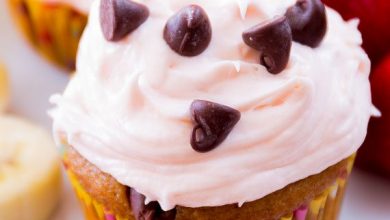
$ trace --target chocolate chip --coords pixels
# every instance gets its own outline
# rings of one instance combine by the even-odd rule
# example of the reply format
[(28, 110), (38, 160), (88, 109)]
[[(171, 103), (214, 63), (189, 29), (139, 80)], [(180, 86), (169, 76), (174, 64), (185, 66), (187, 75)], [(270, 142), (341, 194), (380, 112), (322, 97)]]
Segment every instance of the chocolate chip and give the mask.
[(243, 39), (246, 44), (256, 50), (260, 51), (260, 64), (264, 65), (270, 73), (277, 74), (284, 70), (287, 65), (289, 60), (292, 43), (292, 36), (290, 27), (285, 16), (280, 16), (268, 21), (262, 23), (251, 28), (243, 33)]
[(207, 101), (199, 100), (195, 100), (191, 106), (191, 112), (195, 125), (192, 135), (191, 140), (191, 144), (194, 150), (201, 153), (210, 151), (214, 149), (224, 141), (237, 123), (240, 120), (241, 114), (240, 112), (230, 107), (215, 103)]
[(327, 29), (327, 21), (325, 7), (321, 0), (298, 0), (295, 5), (289, 8), (285, 14), (291, 27), (293, 36), (293, 40), (305, 45), (315, 48), (320, 44), (324, 37), (326, 33)]
[(183, 8), (176, 14), (169, 19), (165, 27), (164, 34), (164, 38), (165, 40), (172, 50), (183, 56), (190, 56), (188, 57), (196, 56), (202, 53), (208, 46), (211, 40), (212, 35), (212, 31), (210, 22), (208, 17), (206, 13), (200, 6), (194, 5), (190, 5)]
[(105, 37), (108, 41), (119, 41), (139, 27), (143, 23), (145, 22), (149, 15), (149, 11), (147, 7), (138, 3), (134, 2), (130, 0), (102, 0), (100, 7), (100, 21), (103, 33)]
[(159, 202), (152, 202), (147, 205), (145, 205), (145, 196), (144, 196), (133, 189), (130, 189), (130, 200), (131, 204), (132, 212), (136, 220), (174, 220), (176, 217), (176, 209), (175, 209), (168, 211), (163, 211), (158, 203)]

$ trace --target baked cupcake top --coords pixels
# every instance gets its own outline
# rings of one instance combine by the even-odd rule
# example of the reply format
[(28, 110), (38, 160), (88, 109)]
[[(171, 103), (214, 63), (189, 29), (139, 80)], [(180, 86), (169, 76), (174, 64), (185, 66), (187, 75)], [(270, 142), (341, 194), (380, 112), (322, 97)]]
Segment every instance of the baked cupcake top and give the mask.
[(81, 13), (86, 14), (88, 14), (90, 8), (94, 0), (40, 0), (44, 2), (58, 4), (58, 3), (70, 6), (72, 7)]
[(324, 7), (318, 0), (300, 1), (296, 4), (295, 0), (226, 0), (220, 1), (198, 0), (144, 0), (140, 1), (102, 0), (93, 3), (88, 25), (80, 44), (76, 72), (63, 95), (53, 96), (52, 100), (57, 106), (51, 113), (54, 119), (54, 132), (57, 137), (62, 137), (83, 156), (103, 171), (110, 174), (123, 184), (131, 187), (146, 196), (147, 201), (158, 201), (165, 211), (177, 205), (189, 207), (217, 206), (257, 200), (289, 184), (318, 173), (356, 152), (365, 138), (368, 121), (374, 110), (371, 102), (369, 81), (370, 61), (360, 46), (363, 41), (357, 29), (358, 21), (345, 22), (334, 10)]

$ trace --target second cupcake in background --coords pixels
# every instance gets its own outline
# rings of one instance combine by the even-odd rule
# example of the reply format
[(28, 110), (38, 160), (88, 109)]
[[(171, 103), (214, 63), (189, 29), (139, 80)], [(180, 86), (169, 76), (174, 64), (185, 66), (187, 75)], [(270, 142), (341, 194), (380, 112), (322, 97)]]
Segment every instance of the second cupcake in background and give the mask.
[(89, 8), (93, 0), (7, 0), (14, 19), (26, 37), (41, 54), (51, 61), (67, 70), (72, 71), (75, 69), (75, 59), (79, 41), (86, 24)]
[(7, 72), (5, 66), (3, 66), (0, 62), (0, 114), (6, 110), (8, 106), (9, 100), (9, 81)]
[(82, 204), (88, 220), (134, 219), (139, 220), (286, 220), (337, 219), (345, 188), (354, 160), (354, 155), (364, 140), (369, 119), (373, 111), (369, 82), (370, 60), (361, 48), (362, 40), (355, 21), (345, 23), (338, 13), (325, 7), (319, 0), (282, 0), (278, 1), (260, 0), (247, 1), (227, 0), (216, 1), (204, 0), (98, 0), (92, 6), (90, 19), (80, 45), (76, 72), (63, 95), (56, 95), (51, 99), (57, 106), (51, 113), (54, 120), (54, 134), (58, 144), (62, 146), (64, 163), (72, 183)]

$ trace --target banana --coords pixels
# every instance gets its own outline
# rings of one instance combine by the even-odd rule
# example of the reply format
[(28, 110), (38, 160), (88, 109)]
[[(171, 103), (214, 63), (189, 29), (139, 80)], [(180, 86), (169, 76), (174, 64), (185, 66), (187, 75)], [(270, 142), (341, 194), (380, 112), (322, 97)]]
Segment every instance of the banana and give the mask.
[(1, 64), (0, 67), (0, 113), (5, 111), (6, 108), (8, 103), (9, 95), (8, 77), (4, 67)]
[(55, 146), (48, 133), (43, 129), (21, 119), (11, 116), (0, 116), (0, 220), (44, 220), (49, 218), (57, 204), (61, 190), (61, 184), (60, 163)]

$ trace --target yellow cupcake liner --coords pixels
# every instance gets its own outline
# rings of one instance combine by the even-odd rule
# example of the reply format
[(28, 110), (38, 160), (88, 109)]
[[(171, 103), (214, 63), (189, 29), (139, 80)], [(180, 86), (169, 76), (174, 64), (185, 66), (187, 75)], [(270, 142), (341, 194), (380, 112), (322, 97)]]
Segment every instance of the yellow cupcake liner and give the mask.
[(79, 41), (83, 31), (87, 22), (87, 16), (80, 13), (68, 6), (57, 4), (50, 4), (35, 0), (7, 0), (14, 18), (28, 40), (44, 56), (51, 61), (69, 70), (74, 70), (75, 66), (75, 60)]
[[(336, 220), (338, 217), (345, 192), (348, 178), (354, 164), (355, 154), (348, 159), (348, 169), (333, 184), (320, 195), (306, 204), (304, 204), (293, 212), (279, 219), (282, 220)], [(119, 216), (107, 209), (102, 205), (91, 197), (78, 182), (77, 178), (69, 169), (67, 172), (71, 183), (82, 206), (86, 220), (133, 220), (135, 217), (130, 217), (126, 218)]]
[(0, 114), (5, 112), (7, 109), (9, 101), (9, 92), (10, 94), (9, 87), (9, 81), (7, 72), (5, 66), (3, 66), (0, 62)]

